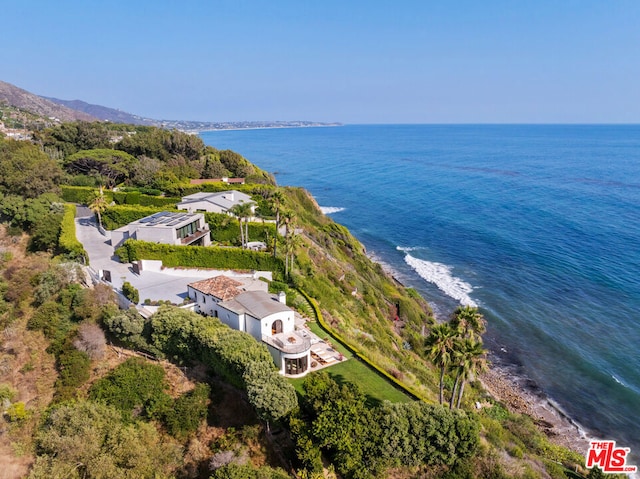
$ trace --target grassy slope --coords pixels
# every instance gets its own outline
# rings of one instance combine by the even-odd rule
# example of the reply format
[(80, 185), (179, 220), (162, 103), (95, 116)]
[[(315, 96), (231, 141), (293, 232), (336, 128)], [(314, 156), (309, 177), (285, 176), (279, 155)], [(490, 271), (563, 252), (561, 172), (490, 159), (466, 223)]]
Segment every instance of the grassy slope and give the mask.
[[(325, 320), (333, 329), (382, 368), (415, 389), (423, 396), (435, 400), (437, 391), (437, 378), (432, 367), (424, 361), (413, 351), (405, 348), (409, 344), (415, 350), (421, 346), (422, 338), (420, 334), (423, 324), (433, 324), (433, 319), (428, 305), (394, 281), (376, 264), (367, 257), (363, 246), (343, 227), (321, 213), (315, 202), (306, 191), (298, 188), (286, 188), (287, 206), (294, 211), (296, 225), (302, 229), (303, 243), (296, 255), (293, 281), (318, 302)], [(401, 326), (393, 321), (396, 302), (401, 304)]]

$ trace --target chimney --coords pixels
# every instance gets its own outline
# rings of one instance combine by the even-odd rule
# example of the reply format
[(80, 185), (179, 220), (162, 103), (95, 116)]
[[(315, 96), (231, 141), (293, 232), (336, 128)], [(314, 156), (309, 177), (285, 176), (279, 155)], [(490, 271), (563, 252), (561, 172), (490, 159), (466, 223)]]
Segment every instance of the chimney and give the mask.
[(281, 291), (280, 293), (279, 291), (278, 298), (279, 302), (286, 305), (286, 296), (285, 292)]

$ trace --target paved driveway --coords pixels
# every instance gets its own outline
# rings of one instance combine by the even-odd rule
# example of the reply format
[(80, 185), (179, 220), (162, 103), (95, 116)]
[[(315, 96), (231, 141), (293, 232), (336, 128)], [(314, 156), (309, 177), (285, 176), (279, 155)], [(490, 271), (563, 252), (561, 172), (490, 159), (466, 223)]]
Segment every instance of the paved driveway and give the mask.
[(168, 300), (176, 304), (182, 303), (187, 294), (187, 284), (211, 277), (211, 273), (203, 271), (201, 275), (178, 276), (174, 274), (166, 274), (158, 272), (143, 271), (138, 275), (134, 273), (130, 264), (121, 264), (114, 254), (109, 231), (104, 236), (99, 232), (94, 215), (87, 207), (78, 206), (75, 220), (77, 238), (83, 245), (89, 256), (89, 265), (95, 272), (100, 274), (105, 271), (109, 271), (111, 275), (111, 284), (120, 291), (124, 281), (128, 281), (138, 289), (141, 303), (148, 299), (153, 301)]

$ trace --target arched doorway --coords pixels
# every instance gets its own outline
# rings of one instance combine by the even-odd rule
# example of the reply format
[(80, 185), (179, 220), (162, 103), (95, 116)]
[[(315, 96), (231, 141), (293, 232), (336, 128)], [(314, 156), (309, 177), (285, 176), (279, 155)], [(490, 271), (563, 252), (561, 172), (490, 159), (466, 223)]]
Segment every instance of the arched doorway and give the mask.
[(277, 333), (282, 333), (282, 322), (281, 320), (277, 320), (272, 323), (272, 335), (279, 334)]

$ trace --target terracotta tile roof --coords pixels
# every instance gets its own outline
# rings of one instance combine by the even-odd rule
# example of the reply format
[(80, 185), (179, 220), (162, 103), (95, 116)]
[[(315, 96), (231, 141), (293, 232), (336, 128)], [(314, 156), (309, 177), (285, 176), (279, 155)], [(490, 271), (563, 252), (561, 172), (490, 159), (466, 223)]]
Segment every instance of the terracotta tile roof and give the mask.
[(241, 288), (243, 284), (224, 275), (220, 275), (212, 278), (191, 283), (188, 285), (204, 294), (211, 295), (223, 301), (227, 301), (232, 299), (243, 292)]

